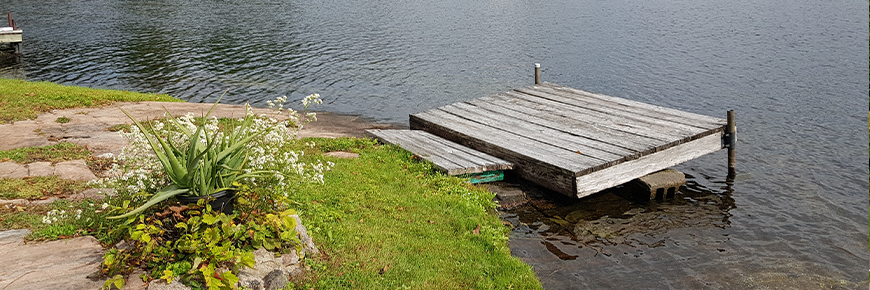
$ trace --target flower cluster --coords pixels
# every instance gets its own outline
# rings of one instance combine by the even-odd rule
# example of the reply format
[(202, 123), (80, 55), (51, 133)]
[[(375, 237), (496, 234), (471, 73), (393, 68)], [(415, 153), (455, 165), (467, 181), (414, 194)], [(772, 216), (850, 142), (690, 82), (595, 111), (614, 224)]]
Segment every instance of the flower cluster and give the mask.
[[(323, 173), (333, 167), (331, 162), (324, 164), (319, 161), (309, 164), (301, 160), (305, 152), (292, 150), (299, 129), (317, 117), (312, 113), (305, 114), (305, 122), (300, 122), (299, 113), (291, 109), (283, 109), (286, 99), (286, 95), (268, 103), (275, 113), (271, 116), (265, 114), (255, 115), (251, 107), (246, 104), (246, 117), (253, 118), (253, 124), (244, 128), (234, 127), (231, 120), (224, 124), (217, 118), (197, 119), (192, 112), (179, 117), (149, 122), (156, 136), (172, 140), (179, 150), (185, 150), (190, 144), (188, 136), (177, 131), (175, 123), (195, 133), (198, 124), (205, 124), (200, 141), (205, 142), (204, 134), (216, 137), (217, 142), (227, 142), (226, 137), (240, 132), (243, 136), (258, 136), (247, 145), (247, 162), (243, 170), (248, 173), (265, 171), (269, 174), (246, 178), (244, 182), (254, 186), (265, 184), (274, 185), (274, 192), (286, 196), (291, 181), (302, 181), (323, 182)], [(169, 185), (170, 181), (153, 151), (144, 133), (136, 126), (131, 126), (129, 132), (120, 132), (121, 136), (129, 140), (130, 145), (114, 158), (115, 164), (107, 173), (111, 177), (92, 182), (93, 187), (110, 187), (127, 194), (135, 202), (142, 202), (149, 195)], [(302, 102), (307, 111), (308, 105), (322, 103), (318, 94), (305, 97)], [(288, 114), (283, 122), (277, 119), (285, 110)], [(175, 122), (172, 126), (167, 122)]]
[[(59, 211), (55, 209), (48, 212), (46, 214), (42, 219), (42, 222), (46, 224), (50, 224), (57, 221), (69, 218), (65, 210), (61, 210)], [(78, 208), (75, 213), (75, 219), (81, 219), (82, 210)]]

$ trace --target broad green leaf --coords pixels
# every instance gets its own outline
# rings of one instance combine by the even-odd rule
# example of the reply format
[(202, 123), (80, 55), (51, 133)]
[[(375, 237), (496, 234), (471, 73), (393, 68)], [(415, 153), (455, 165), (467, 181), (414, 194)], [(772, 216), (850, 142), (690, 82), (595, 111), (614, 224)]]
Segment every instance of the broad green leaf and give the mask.
[(189, 192), (189, 189), (184, 189), (178, 188), (175, 184), (165, 188), (160, 191), (153, 196), (144, 204), (129, 212), (119, 216), (108, 217), (107, 219), (116, 219), (128, 217), (139, 213), (145, 210), (151, 206), (160, 202), (167, 199), (183, 193)]

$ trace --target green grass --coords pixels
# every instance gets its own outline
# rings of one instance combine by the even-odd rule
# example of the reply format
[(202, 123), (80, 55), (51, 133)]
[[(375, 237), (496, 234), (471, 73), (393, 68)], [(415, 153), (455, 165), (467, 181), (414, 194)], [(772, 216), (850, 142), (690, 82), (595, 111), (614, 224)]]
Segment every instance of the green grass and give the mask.
[(16, 178), (0, 178), (0, 198), (7, 199), (39, 199), (44, 197), (61, 196), (68, 196), (74, 193), (88, 188), (87, 182), (61, 179), (56, 176), (42, 176), (38, 177)]
[(98, 173), (106, 170), (110, 168), (112, 163), (112, 158), (101, 158), (93, 156), (91, 152), (84, 147), (71, 143), (62, 142), (57, 144), (41, 147), (30, 147), (18, 148), (10, 150), (0, 151), (0, 162), (12, 161), (21, 164), (25, 164), (33, 162), (50, 162), (55, 163), (80, 159), (84, 159), (92, 171)]
[(87, 159), (91, 156), (91, 152), (81, 146), (71, 143), (57, 143), (59, 144), (41, 147), (31, 147), (19, 148), (10, 150), (0, 151), (0, 161), (11, 161), (22, 164), (42, 161), (53, 162), (53, 163), (79, 159)]
[(342, 138), (335, 140), (317, 139), (318, 149), (356, 151), (362, 155), (357, 159), (323, 158), (336, 163), (334, 169), (326, 174), (324, 185), (303, 185), (292, 197), (305, 223), (324, 254), (321, 258), (308, 260), (314, 271), (304, 279), (294, 282), (302, 288), (406, 289), (537, 289), (541, 287), (530, 267), (511, 255), (506, 244), (507, 228), (500, 222), (493, 209), (492, 194), (478, 187), (469, 185), (460, 179), (433, 173), (431, 164), (414, 161), (410, 153), (391, 146), (374, 146), (365, 139)]
[[(85, 235), (92, 235), (104, 244), (115, 244), (121, 237), (110, 235), (110, 229), (118, 227), (119, 222), (106, 220), (102, 215), (101, 201), (85, 200), (74, 202), (59, 200), (49, 205), (33, 206), (22, 206), (0, 207), (0, 230), (23, 229), (31, 229), (31, 233), (26, 239), (31, 240), (53, 240)], [(44, 217), (49, 217), (50, 223), (44, 223)], [(77, 214), (80, 209), (81, 213)]]
[(42, 217), (47, 210), (42, 210), (34, 208), (19, 207), (15, 207), (11, 209), (4, 208), (0, 210), (0, 229), (4, 230), (21, 229), (33, 229), (41, 226)]
[(35, 119), (38, 114), (56, 109), (61, 109), (79, 107), (94, 107), (107, 105), (117, 101), (181, 101), (167, 95), (159, 94), (150, 94), (113, 90), (85, 88), (86, 87), (67, 86), (46, 82), (31, 82), (14, 79), (0, 78), (0, 124), (13, 121)]

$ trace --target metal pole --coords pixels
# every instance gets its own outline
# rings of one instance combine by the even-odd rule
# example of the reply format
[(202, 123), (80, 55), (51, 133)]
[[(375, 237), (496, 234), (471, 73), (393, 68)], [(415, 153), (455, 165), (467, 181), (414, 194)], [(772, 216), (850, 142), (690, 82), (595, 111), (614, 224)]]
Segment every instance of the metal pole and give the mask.
[(541, 83), (541, 78), (540, 74), (541, 70), (541, 67), (539, 63), (535, 63), (535, 83), (536, 85), (540, 85)]
[(736, 138), (736, 134), (735, 113), (732, 109), (727, 112), (727, 118), (726, 133), (729, 137), (728, 152), (728, 176), (732, 178), (736, 175), (736, 171), (735, 167), (736, 163), (735, 159), (736, 151), (735, 153)]
[(8, 22), (8, 26), (10, 27), (14, 27), (13, 25), (13, 21), (11, 16), (11, 12), (7, 14)]

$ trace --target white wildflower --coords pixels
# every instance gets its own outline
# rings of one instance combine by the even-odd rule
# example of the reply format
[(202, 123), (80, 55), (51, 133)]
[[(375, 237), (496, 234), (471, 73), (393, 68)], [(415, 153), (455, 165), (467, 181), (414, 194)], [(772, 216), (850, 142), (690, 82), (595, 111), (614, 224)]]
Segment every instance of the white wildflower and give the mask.
[(322, 100), (320, 99), (320, 95), (315, 93), (305, 97), (301, 102), (302, 102), (303, 106), (307, 108), (310, 104), (322, 104)]

